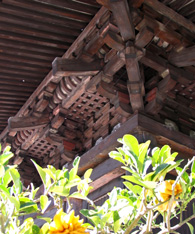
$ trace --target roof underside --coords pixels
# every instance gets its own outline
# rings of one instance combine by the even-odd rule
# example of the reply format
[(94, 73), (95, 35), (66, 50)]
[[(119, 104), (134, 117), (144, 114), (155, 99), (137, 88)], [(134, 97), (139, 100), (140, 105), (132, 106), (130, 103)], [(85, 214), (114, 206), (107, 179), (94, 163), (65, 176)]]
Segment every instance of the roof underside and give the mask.
[[(5, 145), (10, 144), (16, 155), (14, 159), (15, 163), (20, 164), (20, 169), (25, 181), (36, 180), (30, 158), (34, 159), (43, 166), (49, 164), (54, 164), (58, 168), (71, 161), (76, 155), (85, 153), (129, 119), (137, 111), (148, 117), (189, 138), (189, 143), (195, 134), (195, 42), (195, 6), (194, 1), (187, 1), (128, 0), (105, 1), (79, 0), (1, 0), (0, 5), (0, 126), (1, 133), (0, 138)], [(10, 116), (16, 116), (9, 120), (9, 126), (5, 127)], [(195, 149), (193, 143), (191, 148)]]

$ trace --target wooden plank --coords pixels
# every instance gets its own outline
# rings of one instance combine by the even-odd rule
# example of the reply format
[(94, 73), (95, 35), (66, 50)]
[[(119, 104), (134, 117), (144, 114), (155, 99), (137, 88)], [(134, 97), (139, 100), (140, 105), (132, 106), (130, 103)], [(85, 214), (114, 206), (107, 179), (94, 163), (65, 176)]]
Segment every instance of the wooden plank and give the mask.
[(53, 73), (54, 76), (85, 76), (96, 75), (102, 67), (102, 60), (96, 60), (89, 63), (81, 60), (79, 59), (71, 59), (57, 58), (53, 61), (52, 65)]
[(101, 163), (93, 169), (93, 174), (92, 172), (91, 178), (93, 182), (89, 184), (94, 188), (90, 191), (90, 193), (94, 191), (108, 183), (114, 179), (124, 174), (125, 174), (125, 170), (121, 168), (122, 164), (119, 162), (111, 158), (110, 158), (105, 161)]
[(31, 129), (35, 129), (40, 128), (44, 126), (49, 123), (50, 119), (49, 120), (49, 116), (36, 117), (30, 116), (26, 116), (28, 117), (10, 117), (8, 121), (8, 126), (9, 130), (19, 131)]
[(195, 46), (190, 47), (186, 48), (179, 52), (174, 52), (170, 53), (168, 60), (173, 64), (179, 67), (182, 67), (195, 65)]
[[(153, 135), (153, 136), (157, 141), (158, 144), (159, 137), (164, 137), (164, 139), (171, 140), (171, 146), (174, 146), (174, 150), (179, 151), (180, 147), (184, 146), (182, 152), (184, 152), (189, 156), (187, 157), (192, 157), (195, 153), (195, 143), (193, 139), (188, 136), (179, 132), (178, 131), (176, 135), (175, 132), (170, 130), (165, 127), (165, 125), (158, 122), (152, 119), (141, 114), (134, 114), (131, 118), (121, 125), (122, 126), (111, 133), (111, 134), (101, 141), (101, 144), (96, 145), (87, 152), (81, 156), (81, 159), (79, 169), (79, 175), (81, 175), (89, 168), (93, 168), (107, 159), (108, 159), (108, 153), (113, 150), (120, 145), (117, 141), (117, 139), (122, 137), (126, 134), (132, 133), (135, 134), (137, 129), (138, 132), (142, 131)], [(69, 169), (73, 165), (69, 164)]]
[(135, 38), (135, 32), (132, 18), (128, 4), (126, 0), (110, 0), (110, 4), (111, 10), (112, 11), (118, 27), (122, 37), (124, 41), (130, 40), (134, 40)]

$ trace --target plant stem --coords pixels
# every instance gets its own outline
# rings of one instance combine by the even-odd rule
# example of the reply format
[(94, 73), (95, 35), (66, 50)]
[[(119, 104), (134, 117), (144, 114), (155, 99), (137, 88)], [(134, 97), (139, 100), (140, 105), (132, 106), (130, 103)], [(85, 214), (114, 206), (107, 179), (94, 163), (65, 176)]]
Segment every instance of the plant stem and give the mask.
[(186, 223), (187, 221), (188, 223), (191, 219), (195, 218), (195, 214), (191, 216), (186, 219), (178, 224), (174, 226), (170, 229), (170, 231), (169, 233), (168, 229), (165, 229), (159, 232), (158, 234), (162, 234), (171, 233), (171, 232), (174, 233), (175, 233), (175, 229), (176, 230)]
[(66, 198), (68, 206), (67, 213), (69, 213), (71, 211), (72, 207), (71, 202), (70, 204), (70, 199), (68, 197)]
[(150, 233), (151, 231), (152, 222), (153, 218), (153, 212), (151, 209), (148, 213), (147, 224), (147, 228), (146, 233)]

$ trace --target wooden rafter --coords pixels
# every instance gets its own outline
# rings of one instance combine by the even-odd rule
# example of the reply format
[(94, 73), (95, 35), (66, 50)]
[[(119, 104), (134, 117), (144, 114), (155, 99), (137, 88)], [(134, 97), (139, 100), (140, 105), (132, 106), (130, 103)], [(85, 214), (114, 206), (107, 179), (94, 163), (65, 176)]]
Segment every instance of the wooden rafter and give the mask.
[(186, 48), (179, 52), (172, 52), (169, 56), (169, 61), (173, 64), (179, 67), (183, 67), (188, 66), (195, 65), (195, 46), (190, 47)]

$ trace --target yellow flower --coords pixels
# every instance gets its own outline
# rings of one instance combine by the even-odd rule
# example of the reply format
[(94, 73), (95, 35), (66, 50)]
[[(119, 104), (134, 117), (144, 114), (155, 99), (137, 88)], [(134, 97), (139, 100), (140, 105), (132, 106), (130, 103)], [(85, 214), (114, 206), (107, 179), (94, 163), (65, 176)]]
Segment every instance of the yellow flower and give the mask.
[(69, 214), (64, 213), (61, 208), (60, 211), (59, 209), (54, 217), (53, 221), (49, 226), (49, 234), (86, 234), (85, 229), (86, 231), (86, 228), (82, 226), (83, 222), (83, 220), (79, 220), (79, 216), (75, 216), (74, 211), (73, 209)]
[[(168, 181), (163, 181), (159, 186), (157, 190), (159, 194), (160, 200), (162, 202), (164, 202), (166, 202), (161, 205), (160, 204), (157, 208), (158, 210), (164, 212), (162, 211), (167, 211), (169, 207), (169, 201), (168, 201), (171, 197), (172, 195), (172, 187), (175, 181), (173, 180), (166, 180)], [(180, 193), (182, 193), (182, 189), (180, 184), (178, 182), (175, 187), (174, 194), (176, 198), (178, 198)], [(176, 207), (178, 203), (175, 201), (173, 201), (171, 209), (172, 210)]]

